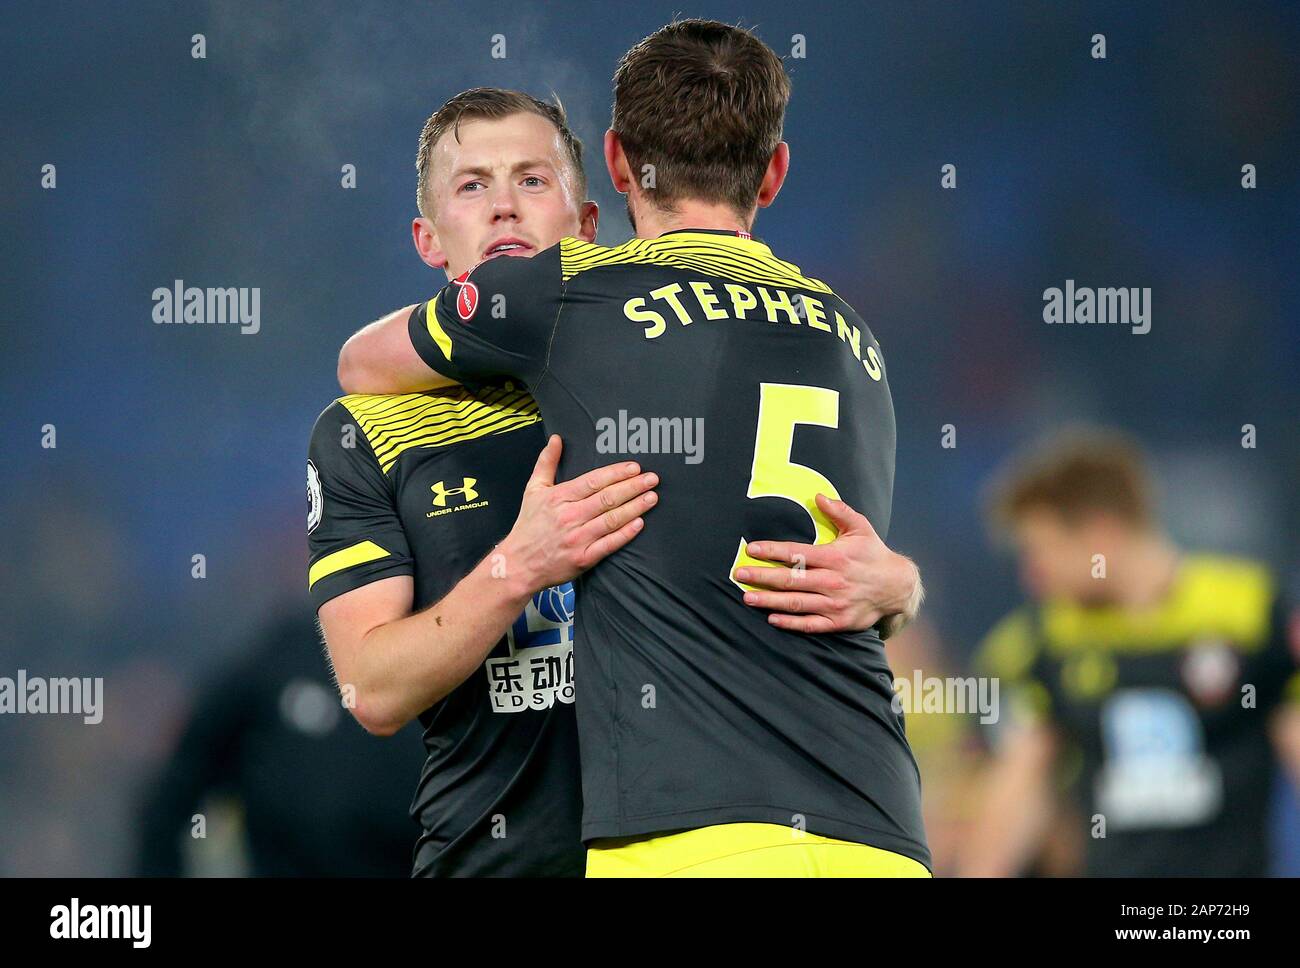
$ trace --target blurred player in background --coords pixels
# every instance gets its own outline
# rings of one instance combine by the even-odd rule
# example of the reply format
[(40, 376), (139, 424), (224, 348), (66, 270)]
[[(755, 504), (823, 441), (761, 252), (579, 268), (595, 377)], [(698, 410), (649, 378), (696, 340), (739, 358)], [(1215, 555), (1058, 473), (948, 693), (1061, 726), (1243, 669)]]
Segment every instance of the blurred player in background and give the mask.
[(1085, 873), (1096, 876), (1191, 875), (1245, 876), (1266, 874), (1270, 858), (1267, 815), (1278, 760), (1300, 779), (1300, 648), (1273, 575), (1259, 562), (1181, 551), (1164, 532), (1158, 520), (1149, 474), (1141, 451), (1121, 437), (1101, 432), (1080, 432), (1064, 436), (1010, 465), (995, 488), (992, 515), (996, 528), (1014, 543), (1029, 602), (990, 632), (978, 655), (982, 674), (1001, 677), (1004, 710), (979, 820), (967, 844), (961, 871), (970, 876), (1014, 876), (1033, 862), (1058, 815), (1052, 800), (1058, 782), (1066, 787), (1073, 808), (1063, 814), (1083, 824)]
[[(656, 461), (666, 497), (642, 536), (583, 576), (578, 592), (579, 721), (589, 876), (865, 875), (929, 877), (917, 768), (892, 701), (892, 678), (874, 616), (837, 604), (847, 563), (835, 542), (882, 550), (892, 498), (896, 426), (880, 348), (866, 323), (826, 285), (779, 258), (749, 234), (757, 211), (775, 200), (788, 168), (788, 146), (780, 140), (790, 84), (779, 56), (750, 32), (712, 21), (687, 20), (669, 24), (628, 51), (615, 74), (614, 120), (606, 139), (606, 162), (616, 189), (626, 194), (637, 238), (613, 249), (571, 238), (527, 258), (489, 260), (413, 311), (396, 314), (349, 342), (354, 354), (373, 361), (378, 388), (394, 390), (442, 375), (472, 385), (503, 375), (521, 379), (534, 391), (550, 427), (564, 435), (568, 473), (598, 465), (606, 452), (642, 452), (598, 427), (605, 417), (677, 423), (677, 457)], [(764, 567), (752, 555), (776, 544), (793, 568), (775, 570), (781, 592), (761, 591)], [(679, 430), (686, 423), (709, 428), (708, 458), (684, 459)], [(796, 623), (756, 609), (788, 612), (793, 604), (826, 613)]]
[(406, 728), (391, 742), (384, 742), (356, 728), (341, 705), (320, 656), (318, 634), (310, 619), (296, 612), (269, 623), (250, 652), (217, 677), (197, 696), (174, 752), (152, 781), (140, 814), (139, 875), (172, 877), (193, 872), (195, 859), (183, 846), (207, 842), (219, 825), (211, 815), (224, 797), (235, 801), (245, 844), (247, 872), (253, 876), (336, 876), (409, 877), (411, 844), (415, 829), (401, 802), (409, 792), (419, 740), (416, 731)]
[[(419, 715), (429, 756), (411, 811), (424, 827), (416, 855), (416, 875), (581, 875), (579, 759), (573, 712), (574, 576), (635, 536), (658, 479), (623, 461), (554, 485), (561, 444), (545, 437), (535, 400), (515, 381), (406, 393), (344, 396), (321, 415), (313, 435), (309, 467), (311, 588), (341, 686), (355, 688), (357, 719), (382, 734)], [(588, 200), (580, 146), (559, 108), (518, 92), (478, 88), (456, 96), (430, 118), (421, 137), (418, 161), (420, 217), (413, 222), (413, 239), (423, 261), (455, 278), (485, 260), (533, 255), (565, 237), (593, 241), (598, 212)], [(837, 543), (840, 600), (850, 616), (893, 614), (916, 596), (915, 567), (883, 546), (847, 539)], [(379, 358), (379, 371), (399, 370), (401, 361)], [(402, 327), (403, 351), (420, 364)], [(357, 379), (341, 362), (340, 379)]]

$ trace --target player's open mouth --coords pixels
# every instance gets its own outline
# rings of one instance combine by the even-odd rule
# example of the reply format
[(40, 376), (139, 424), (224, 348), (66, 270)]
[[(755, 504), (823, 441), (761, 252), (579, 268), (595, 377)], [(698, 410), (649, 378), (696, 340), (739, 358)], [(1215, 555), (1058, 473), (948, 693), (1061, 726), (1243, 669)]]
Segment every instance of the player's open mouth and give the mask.
[(515, 238), (505, 238), (495, 241), (484, 253), (483, 258), (488, 259), (503, 255), (518, 256), (526, 255), (532, 253), (533, 247), (527, 243)]

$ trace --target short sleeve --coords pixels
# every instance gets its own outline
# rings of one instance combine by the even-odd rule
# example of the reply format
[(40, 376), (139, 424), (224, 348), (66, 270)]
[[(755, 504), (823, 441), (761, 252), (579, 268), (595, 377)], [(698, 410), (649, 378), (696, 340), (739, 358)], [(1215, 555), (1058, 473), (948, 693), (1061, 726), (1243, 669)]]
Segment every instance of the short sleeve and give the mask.
[(342, 402), (335, 402), (320, 415), (312, 432), (307, 467), (309, 567), (309, 592), (315, 609), (336, 596), (387, 577), (414, 574), (413, 561), (400, 519), (394, 492), (359, 426)]
[(559, 245), (530, 258), (499, 256), (454, 279), (436, 297), (416, 307), (407, 323), (411, 340), (418, 354), (434, 371), (473, 387), (498, 376), (516, 377), (534, 390), (545, 371), (552, 334), (558, 321), (563, 293)]
[(1010, 710), (1010, 716), (1003, 715), (1000, 720), (1023, 724), (1039, 723), (1049, 719), (1052, 709), (1052, 699), (1041, 674), (1041, 648), (1032, 611), (1022, 609), (1004, 618), (987, 635), (976, 652), (975, 666), (979, 675), (994, 678), (998, 684), (998, 692), (1003, 710)]

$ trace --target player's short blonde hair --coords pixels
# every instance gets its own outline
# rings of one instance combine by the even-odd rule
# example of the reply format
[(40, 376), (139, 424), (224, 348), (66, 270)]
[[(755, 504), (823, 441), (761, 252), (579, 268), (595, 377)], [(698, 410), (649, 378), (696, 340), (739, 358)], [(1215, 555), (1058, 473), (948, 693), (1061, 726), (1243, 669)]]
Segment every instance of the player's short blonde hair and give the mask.
[(1115, 431), (1080, 427), (1051, 438), (1011, 460), (995, 478), (988, 492), (987, 509), (991, 524), (1000, 532), (1011, 528), (1029, 511), (1048, 510), (1072, 524), (1094, 513), (1108, 513), (1135, 527), (1148, 528), (1155, 522), (1156, 512), (1153, 482), (1144, 453), (1134, 441)]

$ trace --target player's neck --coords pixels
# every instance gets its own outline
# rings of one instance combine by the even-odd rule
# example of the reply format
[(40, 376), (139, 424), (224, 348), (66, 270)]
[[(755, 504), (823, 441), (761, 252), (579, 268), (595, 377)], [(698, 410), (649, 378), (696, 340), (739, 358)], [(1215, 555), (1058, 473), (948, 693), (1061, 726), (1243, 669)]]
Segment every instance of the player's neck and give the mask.
[(740, 217), (730, 205), (689, 200), (674, 202), (674, 212), (663, 211), (650, 205), (640, 206), (641, 210), (636, 213), (636, 228), (638, 237), (644, 239), (656, 238), (668, 232), (694, 229), (717, 230), (748, 233), (751, 223)]

